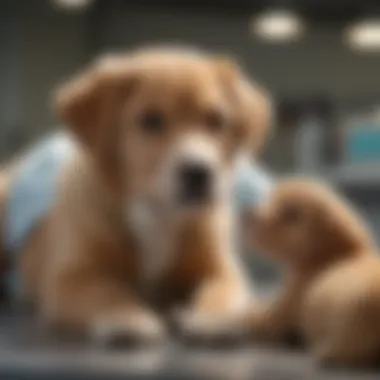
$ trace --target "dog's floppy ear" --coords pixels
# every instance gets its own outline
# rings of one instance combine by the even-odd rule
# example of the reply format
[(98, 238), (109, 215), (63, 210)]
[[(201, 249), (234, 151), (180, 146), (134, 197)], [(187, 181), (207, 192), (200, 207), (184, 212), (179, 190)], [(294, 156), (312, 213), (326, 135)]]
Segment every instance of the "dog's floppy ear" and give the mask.
[(243, 133), (247, 138), (248, 143), (253, 147), (254, 154), (258, 155), (266, 141), (272, 119), (272, 103), (266, 91), (257, 84), (245, 80), (241, 85), (242, 97), (245, 97), (245, 101), (243, 101), (243, 108), (245, 111), (245, 119), (243, 122)]
[(236, 63), (228, 59), (221, 58), (216, 60), (217, 65), (226, 83), (229, 83), (229, 94), (236, 106), (236, 112), (239, 118), (239, 122), (237, 128), (237, 133), (239, 140), (252, 150), (255, 155), (259, 153), (266, 140), (271, 122), (272, 116), (272, 104), (268, 93), (263, 88), (246, 77)]
[(100, 171), (114, 190), (118, 191), (121, 187), (119, 149), (116, 149), (119, 139), (119, 128), (121, 121), (123, 106), (132, 90), (136, 77), (130, 58), (126, 56), (110, 56), (102, 59), (59, 89), (56, 99), (56, 108), (61, 119), (73, 133), (85, 149), (89, 151), (98, 165)]
[(132, 76), (128, 67), (128, 59), (125, 57), (113, 56), (109, 56), (98, 61), (91, 67), (72, 79), (58, 90), (56, 98), (56, 109), (61, 119), (66, 125), (83, 144), (91, 148), (95, 145), (103, 128), (112, 128), (117, 116), (117, 107), (120, 106), (120, 102), (127, 89), (131, 86), (131, 80)]
[(330, 202), (320, 209), (318, 213), (317, 222), (313, 229), (313, 233), (315, 237), (313, 243), (318, 251), (329, 255), (333, 255), (342, 257), (359, 252), (366, 249), (370, 249), (373, 245), (372, 237), (367, 227), (362, 219), (341, 199), (336, 195), (331, 195)]

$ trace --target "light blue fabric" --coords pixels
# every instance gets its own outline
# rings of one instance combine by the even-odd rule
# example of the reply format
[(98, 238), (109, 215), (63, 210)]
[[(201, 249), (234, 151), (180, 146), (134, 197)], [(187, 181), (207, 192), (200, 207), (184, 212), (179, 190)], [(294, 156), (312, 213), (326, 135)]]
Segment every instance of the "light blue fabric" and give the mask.
[(231, 247), (232, 251), (236, 250), (244, 255), (248, 253), (249, 249), (242, 239), (241, 229), (242, 229), (240, 216), (248, 209), (256, 207), (259, 203), (264, 201), (269, 195), (274, 184), (273, 178), (260, 166), (250, 161), (248, 157), (242, 157), (237, 163), (236, 167), (235, 180), (233, 191), (233, 198), (232, 200), (236, 219), (236, 223), (234, 224), (231, 239)]
[(6, 250), (10, 254), (11, 268), (6, 277), (6, 283), (15, 298), (19, 295), (18, 288), (19, 283), (18, 274), (15, 269), (14, 261), (17, 261), (17, 253), (20, 249), (31, 231), (35, 227), (37, 223), (48, 211), (54, 200), (59, 172), (66, 158), (72, 151), (74, 144), (67, 134), (61, 133), (57, 133), (46, 138), (33, 147), (24, 157), (18, 169), (12, 184), (10, 192), (10, 197), (6, 207), (4, 231), (4, 242)]
[(250, 207), (254, 207), (255, 206), (266, 198), (270, 192), (274, 184), (273, 178), (261, 167), (256, 164), (251, 162), (248, 157), (243, 157), (237, 164), (235, 181), (233, 198), (237, 208), (237, 211), (240, 212)]
[(11, 187), (10, 196), (6, 211), (4, 238), (7, 250), (11, 252), (17, 252), (21, 247), (27, 236), (36, 223), (49, 209), (54, 200), (55, 190), (59, 172), (65, 159), (69, 155), (73, 148), (73, 142), (66, 133), (57, 133), (43, 140), (32, 148), (25, 156), (16, 174)]

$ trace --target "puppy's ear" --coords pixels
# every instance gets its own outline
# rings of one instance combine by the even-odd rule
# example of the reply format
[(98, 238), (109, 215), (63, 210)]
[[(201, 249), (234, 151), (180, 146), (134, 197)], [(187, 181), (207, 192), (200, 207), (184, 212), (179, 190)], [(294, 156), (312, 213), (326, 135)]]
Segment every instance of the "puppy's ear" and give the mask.
[(344, 201), (338, 198), (336, 199), (332, 198), (328, 208), (319, 210), (317, 222), (313, 229), (314, 238), (313, 244), (320, 253), (336, 257), (343, 257), (370, 249), (373, 245), (372, 239), (367, 227), (358, 215), (346, 205)]
[(82, 143), (91, 148), (96, 142), (103, 128), (108, 129), (112, 128), (118, 116), (117, 109), (131, 84), (132, 75), (129, 71), (127, 58), (114, 56), (101, 59), (91, 67), (68, 82), (59, 89), (56, 96), (56, 108), (59, 116), (66, 125)]
[(256, 155), (259, 153), (267, 137), (272, 117), (272, 104), (268, 93), (261, 87), (247, 78), (235, 62), (227, 59), (219, 59), (215, 62), (224, 80), (229, 86), (229, 95), (236, 108), (236, 114), (239, 120), (237, 125), (236, 134), (240, 144), (245, 144)]

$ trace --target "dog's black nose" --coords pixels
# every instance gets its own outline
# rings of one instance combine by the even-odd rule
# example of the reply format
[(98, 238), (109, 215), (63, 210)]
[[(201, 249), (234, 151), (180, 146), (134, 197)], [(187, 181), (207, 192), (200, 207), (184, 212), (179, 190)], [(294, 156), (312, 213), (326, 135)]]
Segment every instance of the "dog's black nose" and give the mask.
[(180, 202), (184, 204), (195, 203), (201, 203), (209, 200), (211, 195), (212, 177), (212, 171), (206, 164), (200, 163), (183, 163), (179, 168), (180, 194)]

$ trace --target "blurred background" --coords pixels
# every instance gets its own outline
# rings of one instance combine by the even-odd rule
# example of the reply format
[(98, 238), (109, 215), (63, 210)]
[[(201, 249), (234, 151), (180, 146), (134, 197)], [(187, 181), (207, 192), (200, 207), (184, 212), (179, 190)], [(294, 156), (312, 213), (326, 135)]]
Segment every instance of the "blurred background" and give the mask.
[(380, 201), (377, 196), (380, 178), (380, 4), (378, 0), (258, 0), (115, 0), (1, 0), (0, 8), (0, 157), (5, 158), (57, 124), (50, 107), (52, 90), (74, 72), (101, 53), (157, 42), (185, 43), (236, 56), (251, 74), (270, 90), (274, 97), (277, 113), (268, 147), (264, 157), (269, 168), (276, 173), (301, 172), (318, 175), (333, 180), (350, 196), (369, 219), (376, 230), (380, 233)]
[[(274, 98), (276, 114), (264, 160), (270, 171), (278, 174), (300, 172), (319, 176), (330, 180), (349, 196), (369, 221), (376, 234), (380, 238), (380, 0), (122, 0), (0, 0), (0, 159), (5, 159), (59, 124), (51, 110), (51, 95), (54, 88), (95, 57), (105, 52), (136, 47), (142, 44), (161, 43), (183, 43), (232, 55), (240, 60), (252, 76), (269, 89)], [(251, 366), (255, 365), (255, 372), (262, 370), (266, 379), (283, 378), (311, 378), (303, 366), (287, 357), (252, 360), (251, 353), (243, 364), (241, 354), (232, 364), (221, 357), (215, 362), (202, 358), (202, 363), (191, 361), (188, 367), (181, 361), (174, 364), (190, 372), (200, 367), (206, 375), (198, 378), (210, 378), (209, 368), (227, 374), (227, 379), (244, 379), (244, 374), (237, 376), (237, 368), (247, 371), (247, 380), (252, 373)], [(41, 356), (20, 360), (19, 347), (35, 347), (29, 335), (33, 328), (16, 329), (21, 338), (16, 343), (7, 324), (0, 321), (2, 342), (6, 341), (6, 349), (1, 349), (1, 366), (10, 365), (22, 369), (33, 363), (41, 363)], [(125, 356), (93, 357), (91, 351), (85, 362), (92, 368), (122, 370), (134, 364), (147, 368), (157, 359), (140, 361), (133, 356), (128, 363)], [(71, 361), (61, 355), (63, 370), (78, 364), (77, 351), (70, 351)], [(262, 262), (258, 272), (266, 279), (271, 271)], [(43, 360), (57, 366), (56, 358), (44, 353)]]

